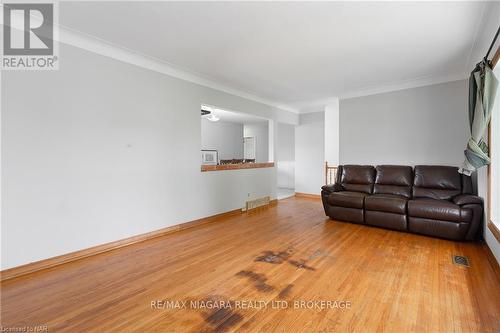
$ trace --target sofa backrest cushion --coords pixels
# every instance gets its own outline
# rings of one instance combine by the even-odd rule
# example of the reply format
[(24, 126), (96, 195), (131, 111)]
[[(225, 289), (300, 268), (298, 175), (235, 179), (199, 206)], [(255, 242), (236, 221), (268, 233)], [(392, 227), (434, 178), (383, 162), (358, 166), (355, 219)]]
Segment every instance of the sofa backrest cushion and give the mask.
[(382, 165), (376, 166), (376, 175), (374, 189), (373, 193), (380, 194), (389, 194), (400, 195), (408, 198), (411, 197), (411, 191), (413, 180), (413, 167), (408, 166)]
[(343, 165), (341, 168), (340, 183), (345, 190), (348, 191), (371, 193), (373, 192), (373, 186), (375, 179), (375, 169), (373, 166), (359, 165)]
[(462, 193), (462, 178), (458, 171), (458, 167), (440, 166), (415, 166), (415, 174), (413, 188), (413, 198), (428, 198), (448, 200), (457, 195)]

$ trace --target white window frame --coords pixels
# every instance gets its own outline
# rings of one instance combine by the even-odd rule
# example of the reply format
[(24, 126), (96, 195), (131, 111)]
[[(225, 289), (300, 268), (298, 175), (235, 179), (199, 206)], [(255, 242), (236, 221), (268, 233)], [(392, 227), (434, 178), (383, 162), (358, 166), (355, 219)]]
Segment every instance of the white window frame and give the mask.
[[(500, 243), (500, 89), (498, 89), (492, 111), (491, 119), (488, 130), (488, 145), (490, 153), (491, 162), (488, 166), (488, 176), (487, 211), (488, 227)], [(494, 67), (493, 71), (498, 79), (500, 77), (500, 65)]]

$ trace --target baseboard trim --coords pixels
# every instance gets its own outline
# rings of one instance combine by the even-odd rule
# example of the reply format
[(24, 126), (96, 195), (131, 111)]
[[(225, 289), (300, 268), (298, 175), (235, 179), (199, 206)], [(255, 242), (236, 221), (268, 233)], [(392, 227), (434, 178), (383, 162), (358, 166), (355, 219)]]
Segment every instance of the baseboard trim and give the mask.
[(307, 198), (316, 199), (320, 199), (321, 197), (321, 195), (317, 194), (311, 194), (307, 193), (295, 192), (295, 196), (298, 197)]
[(489, 229), (498, 242), (500, 242), (500, 230), (495, 226), (491, 220), (487, 223), (488, 230)]
[[(104, 244), (85, 249), (27, 264), (0, 271), (0, 281), (3, 281), (57, 266), (120, 248), (169, 234), (210, 223), (220, 221), (224, 218), (245, 213), (242, 209), (236, 209), (230, 211), (172, 226), (164, 228), (154, 231), (134, 236), (120, 240)], [(270, 206), (277, 205), (277, 199), (270, 200)]]
[(486, 258), (487, 256), (488, 261), (492, 267), (499, 281), (500, 281), (500, 265), (497, 261), (496, 258), (487, 244), (484, 241), (483, 245), (482, 245), (486, 253)]

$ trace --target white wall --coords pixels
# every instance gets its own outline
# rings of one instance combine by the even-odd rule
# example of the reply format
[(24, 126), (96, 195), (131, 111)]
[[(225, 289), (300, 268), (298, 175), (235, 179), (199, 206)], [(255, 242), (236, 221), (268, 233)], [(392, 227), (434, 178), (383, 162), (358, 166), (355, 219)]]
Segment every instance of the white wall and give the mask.
[(267, 123), (260, 123), (256, 124), (244, 124), (243, 129), (244, 127), (244, 137), (255, 137), (256, 151), (256, 163), (265, 163), (269, 161), (268, 136), (269, 136), (268, 125)]
[(293, 125), (278, 123), (276, 154), (277, 180), (278, 187), (293, 189), (295, 186), (295, 128)]
[(295, 191), (301, 193), (320, 194), (322, 185), (324, 185), (324, 112), (301, 114), (299, 124), (295, 129)]
[(2, 179), (1, 268), (4, 269), (55, 256), (242, 207), (247, 198), (268, 195), (275, 199), (276, 170), (272, 168), (209, 172), (200, 172), (200, 147), (201, 143), (200, 104), (209, 104), (281, 121), (297, 121), (296, 115), (272, 107), (131, 65), (73, 47), (60, 44), (60, 69), (56, 71), (11, 71), (2, 73)]
[(340, 123), (340, 119), (339, 100), (337, 99), (325, 107), (325, 120), (324, 124), (325, 128), (325, 159), (331, 166), (335, 166), (339, 164), (339, 157)]
[(243, 124), (221, 121), (213, 122), (201, 117), (201, 149), (208, 150), (217, 150), (219, 160), (224, 159), (243, 159), (243, 137), (244, 133), (243, 128)]
[(426, 164), (435, 164), (460, 166), (463, 160), (463, 153), (468, 137), (468, 88), (466, 80), (452, 82), (344, 100), (340, 100), (340, 164), (401, 164), (405, 165)]

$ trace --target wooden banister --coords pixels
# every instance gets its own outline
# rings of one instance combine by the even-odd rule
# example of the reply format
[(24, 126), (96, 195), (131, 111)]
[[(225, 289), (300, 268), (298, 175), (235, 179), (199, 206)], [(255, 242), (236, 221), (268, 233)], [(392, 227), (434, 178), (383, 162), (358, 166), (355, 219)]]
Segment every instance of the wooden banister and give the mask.
[(328, 165), (328, 162), (325, 162), (325, 185), (331, 184), (336, 182), (337, 171), (338, 167), (336, 166), (332, 166)]

